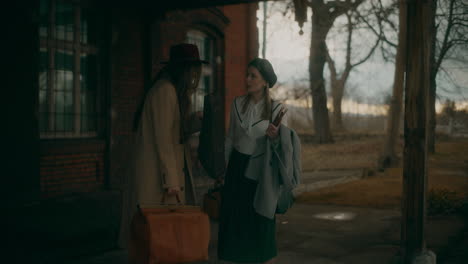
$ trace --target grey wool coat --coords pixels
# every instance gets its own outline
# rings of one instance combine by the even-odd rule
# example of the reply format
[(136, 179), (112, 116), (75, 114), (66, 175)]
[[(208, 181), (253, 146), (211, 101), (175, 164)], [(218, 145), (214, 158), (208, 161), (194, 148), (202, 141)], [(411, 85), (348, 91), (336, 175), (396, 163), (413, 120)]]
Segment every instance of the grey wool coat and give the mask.
[(300, 182), (301, 174), (301, 149), (300, 140), (295, 131), (281, 124), (280, 128), (279, 143), (275, 144), (266, 136), (258, 139), (256, 149), (250, 159), (245, 175), (248, 178), (256, 178), (258, 183), (254, 199), (254, 208), (257, 213), (270, 219), (274, 219), (281, 186), (290, 190), (294, 189)]

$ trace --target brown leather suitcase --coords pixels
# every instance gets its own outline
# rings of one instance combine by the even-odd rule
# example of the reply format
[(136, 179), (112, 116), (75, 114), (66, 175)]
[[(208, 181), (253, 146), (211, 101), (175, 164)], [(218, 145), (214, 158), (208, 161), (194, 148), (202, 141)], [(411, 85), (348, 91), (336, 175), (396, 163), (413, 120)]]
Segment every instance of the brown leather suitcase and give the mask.
[(200, 207), (194, 206), (147, 206), (141, 205), (132, 219), (129, 246), (129, 262), (132, 264), (145, 264), (182, 263), (208, 260), (208, 249), (210, 237), (210, 228), (208, 215), (201, 211)]

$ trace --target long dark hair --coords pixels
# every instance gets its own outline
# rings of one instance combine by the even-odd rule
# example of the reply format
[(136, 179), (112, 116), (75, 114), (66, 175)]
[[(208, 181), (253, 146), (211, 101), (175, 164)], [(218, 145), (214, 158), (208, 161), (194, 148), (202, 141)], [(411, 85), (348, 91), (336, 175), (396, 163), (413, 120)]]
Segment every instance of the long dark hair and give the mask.
[[(186, 137), (184, 129), (185, 125), (184, 124), (188, 121), (191, 104), (191, 100), (190, 96), (197, 87), (200, 77), (200, 72), (199, 67), (201, 67), (201, 62), (186, 62), (184, 63), (170, 63), (163, 68), (157, 75), (155, 79), (151, 83), (149, 89), (145, 89), (144, 95), (135, 113), (133, 125), (133, 130), (137, 132), (147, 95), (149, 90), (154, 86), (156, 82), (162, 79), (166, 79), (172, 83), (176, 89), (181, 120), (181, 141), (185, 142)], [(192, 78), (193, 70), (197, 72), (196, 78), (192, 84)]]

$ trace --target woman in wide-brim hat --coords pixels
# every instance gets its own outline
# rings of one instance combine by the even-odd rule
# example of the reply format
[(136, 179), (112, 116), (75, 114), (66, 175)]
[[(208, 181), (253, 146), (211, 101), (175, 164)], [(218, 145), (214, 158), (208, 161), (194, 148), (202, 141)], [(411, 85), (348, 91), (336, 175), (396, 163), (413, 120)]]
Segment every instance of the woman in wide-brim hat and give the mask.
[[(201, 64), (207, 62), (200, 59), (198, 50), (195, 45), (185, 43), (172, 46), (170, 50), (170, 57), (168, 61), (161, 62), (166, 65), (158, 74), (152, 84), (151, 88), (147, 91), (135, 116), (134, 128), (135, 132), (134, 148), (129, 157), (134, 162), (130, 170), (128, 182), (128, 203), (129, 211), (125, 220), (129, 222), (138, 204), (161, 204), (164, 195), (164, 203), (171, 204), (177, 203), (192, 204), (196, 202), (191, 170), (190, 148), (187, 140), (190, 133), (195, 131), (189, 131), (193, 115), (189, 115), (190, 109), (190, 98), (197, 88), (201, 74)], [(125, 241), (127, 231), (122, 234)]]

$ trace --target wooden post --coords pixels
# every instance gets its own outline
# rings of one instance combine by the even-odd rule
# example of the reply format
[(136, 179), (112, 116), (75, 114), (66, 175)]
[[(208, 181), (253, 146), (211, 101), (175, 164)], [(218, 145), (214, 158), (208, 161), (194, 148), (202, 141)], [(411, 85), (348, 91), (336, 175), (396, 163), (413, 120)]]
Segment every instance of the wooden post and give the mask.
[(430, 77), (430, 26), (430, 0), (407, 0), (407, 38), (405, 96), (404, 141), (403, 193), (402, 208), (402, 227), (401, 240), (403, 263), (436, 263), (433, 253), (428, 253), (425, 248), (425, 237), (424, 232), (426, 213), (427, 171), (427, 128), (427, 117), (428, 103), (427, 99)]

